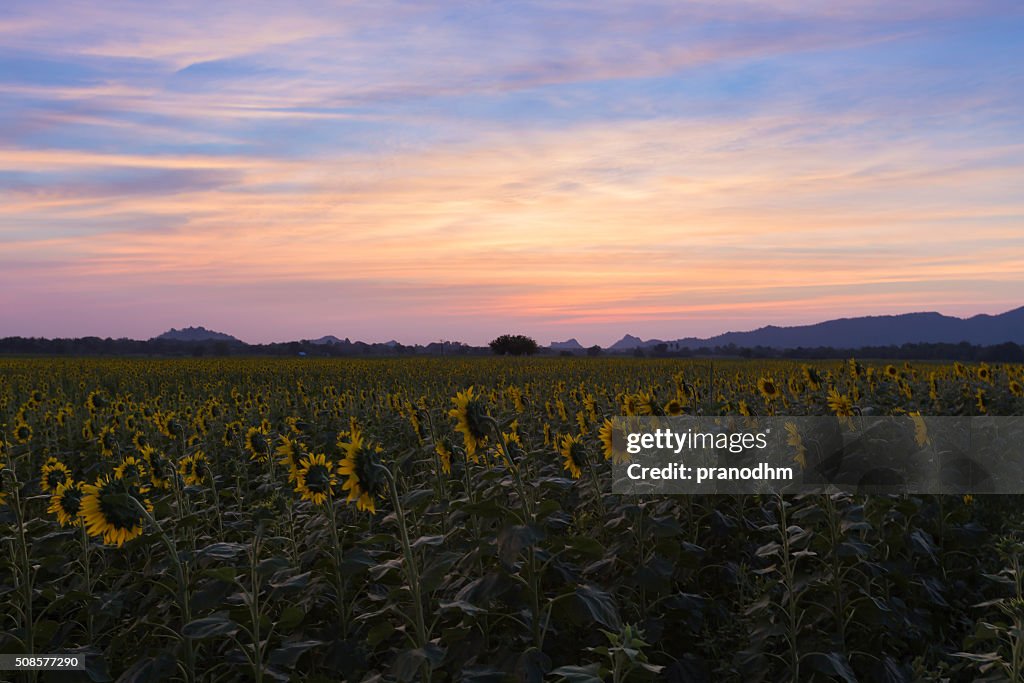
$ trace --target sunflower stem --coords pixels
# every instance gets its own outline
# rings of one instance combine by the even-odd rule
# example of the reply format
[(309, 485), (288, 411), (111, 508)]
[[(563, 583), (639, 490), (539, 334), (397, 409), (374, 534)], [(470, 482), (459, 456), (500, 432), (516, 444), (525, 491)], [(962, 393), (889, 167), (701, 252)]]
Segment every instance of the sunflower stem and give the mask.
[(253, 646), (254, 650), (252, 660), (253, 672), (256, 683), (263, 683), (263, 645), (260, 636), (260, 609), (259, 600), (260, 586), (257, 568), (262, 539), (263, 528), (261, 524), (257, 526), (250, 551), (249, 563), (251, 590), (249, 603), (250, 609), (250, 617), (253, 629)]
[[(388, 481), (388, 487), (396, 515), (404, 558), (404, 564), (408, 584), (413, 597), (414, 619), (418, 648), (424, 648), (430, 638), (425, 623), (418, 569), (415, 556), (410, 542), (405, 513), (398, 492), (396, 478), (388, 468), (380, 464), (374, 465), (381, 469)], [(429, 664), (424, 661), (424, 681), (429, 680)]]
[[(25, 536), (25, 516), (20, 494), (20, 487), (15, 469), (15, 462), (9, 449), (8, 452), (8, 466), (0, 471), (0, 477), (8, 471), (12, 484), (13, 509), (15, 514), (15, 521), (17, 532), (18, 570), (15, 574), (17, 586), (22, 591), (23, 609), (23, 640), (28, 654), (35, 654), (32, 579), (27, 543)], [(37, 680), (38, 676), (37, 671), (32, 671), (29, 675), (31, 680)]]
[[(174, 542), (167, 534), (145, 506), (133, 496), (128, 496), (146, 519), (156, 530), (157, 534), (168, 550), (178, 585), (178, 599), (182, 617), (182, 627), (192, 621), (188, 592), (188, 586), (182, 562)], [(185, 661), (184, 666), (188, 683), (195, 681), (195, 653), (191, 639), (183, 637), (185, 649)]]
[(341, 622), (340, 627), (343, 634), (348, 635), (349, 614), (346, 601), (347, 583), (343, 578), (341, 571), (343, 559), (343, 550), (338, 533), (336, 515), (332, 487), (328, 487), (328, 497), (326, 506), (328, 510), (328, 524), (330, 528), (334, 558), (337, 606)]
[[(542, 649), (543, 633), (540, 621), (540, 584), (538, 576), (535, 545), (531, 543), (528, 549), (528, 581), (531, 588), (531, 617), (532, 633), (535, 647)], [(505, 438), (497, 422), (493, 417), (487, 416), (485, 420), (496, 434), (510, 468), (512, 470), (527, 522), (532, 527), (536, 525), (536, 517), (532, 502), (527, 494), (518, 464), (513, 460)]]
[(90, 542), (88, 534), (85, 527), (84, 520), (79, 521), (82, 555), (82, 563), (84, 579), (85, 591), (87, 595), (86, 610), (86, 631), (87, 639), (86, 644), (91, 644), (95, 642), (94, 633), (94, 615), (91, 607), (93, 588), (91, 573)]

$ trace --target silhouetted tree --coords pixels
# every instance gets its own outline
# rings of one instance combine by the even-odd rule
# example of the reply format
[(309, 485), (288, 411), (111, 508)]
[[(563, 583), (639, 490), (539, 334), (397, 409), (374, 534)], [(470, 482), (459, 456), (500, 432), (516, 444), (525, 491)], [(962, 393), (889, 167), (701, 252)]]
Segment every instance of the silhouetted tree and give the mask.
[(500, 355), (531, 355), (537, 353), (539, 349), (537, 342), (532, 338), (522, 335), (512, 335), (506, 334), (498, 337), (490, 342), (489, 345), (493, 352)]
[(586, 352), (589, 357), (595, 357), (601, 354), (602, 349), (599, 345), (595, 345), (588, 348)]

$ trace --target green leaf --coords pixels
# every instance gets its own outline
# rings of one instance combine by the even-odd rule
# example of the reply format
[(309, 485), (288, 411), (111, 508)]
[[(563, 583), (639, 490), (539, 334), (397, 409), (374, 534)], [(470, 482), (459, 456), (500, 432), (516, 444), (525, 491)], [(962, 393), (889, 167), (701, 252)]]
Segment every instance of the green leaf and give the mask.
[(283, 591), (304, 589), (309, 583), (312, 572), (306, 572), (289, 577), (275, 578), (268, 583), (272, 588)]
[(440, 610), (448, 610), (455, 609), (472, 616), (484, 614), (488, 611), (465, 601), (459, 600), (455, 601), (447, 602), (440, 602), (438, 606)]
[(511, 525), (505, 527), (498, 533), (497, 540), (498, 553), (502, 563), (509, 567), (513, 565), (521, 552), (544, 537), (543, 532), (531, 526)]
[(231, 593), (234, 588), (234, 584), (225, 581), (214, 579), (203, 583), (192, 595), (190, 601), (192, 608), (195, 612), (202, 612), (213, 609), (223, 604), (224, 599)]
[(375, 647), (389, 638), (395, 631), (394, 625), (388, 619), (382, 619), (372, 626), (369, 630), (366, 637), (366, 641), (371, 647)]
[(278, 619), (278, 627), (280, 631), (285, 633), (293, 631), (301, 623), (305, 617), (305, 612), (299, 607), (295, 605), (287, 605), (282, 611)]
[(196, 555), (199, 558), (209, 558), (221, 560), (227, 560), (235, 558), (240, 554), (246, 551), (247, 546), (238, 543), (218, 542), (197, 550)]
[(551, 659), (541, 651), (534, 647), (531, 647), (519, 656), (516, 665), (516, 674), (520, 683), (542, 683), (545, 675), (551, 668), (552, 664)]
[(289, 669), (294, 668), (300, 656), (309, 650), (324, 643), (318, 640), (305, 640), (307, 641), (290, 642), (270, 652), (269, 657), (269, 663), (273, 666), (283, 667)]
[(282, 557), (271, 557), (260, 561), (257, 565), (257, 574), (262, 578), (272, 576), (276, 573), (289, 567), (289, 561)]
[(584, 666), (579, 666), (573, 665), (560, 667), (550, 672), (552, 675), (561, 677), (570, 683), (603, 683), (601, 676), (601, 668), (600, 664), (595, 663)]
[(621, 621), (614, 600), (610, 594), (588, 585), (584, 585), (576, 589), (575, 596), (577, 601), (594, 621), (616, 632), (621, 626)]
[(566, 539), (566, 547), (587, 559), (598, 559), (602, 557), (604, 553), (604, 546), (594, 538), (586, 536), (574, 536)]
[(830, 676), (837, 676), (848, 683), (857, 683), (857, 678), (848, 661), (845, 655), (837, 652), (825, 653), (814, 652), (806, 656), (805, 661), (811, 669)]
[(391, 670), (398, 680), (404, 683), (416, 679), (425, 663), (430, 670), (434, 668), (442, 662), (446, 651), (431, 642), (424, 647), (403, 651), (396, 656)]
[(441, 545), (444, 541), (445, 537), (442, 535), (434, 535), (430, 536), (422, 536), (418, 538), (411, 543), (411, 548), (416, 549), (422, 547), (428, 547)]
[(237, 632), (240, 628), (238, 624), (224, 616), (213, 616), (192, 621), (182, 628), (182, 632), (187, 638), (194, 639), (201, 639), (231, 635)]

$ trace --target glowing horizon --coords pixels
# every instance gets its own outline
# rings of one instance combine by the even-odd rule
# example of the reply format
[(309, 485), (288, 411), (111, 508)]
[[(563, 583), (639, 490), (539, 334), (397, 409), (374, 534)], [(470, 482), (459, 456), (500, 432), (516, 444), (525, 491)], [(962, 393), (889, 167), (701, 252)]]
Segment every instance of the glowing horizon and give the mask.
[(587, 3), (567, 1), (486, 5), (309, 2), (299, 9), (274, 3), (140, 3), (9, 2), (0, 11), (0, 336), (151, 338), (171, 328), (202, 325), (254, 343), (320, 337), (423, 343), (444, 339), (481, 344), (505, 332), (605, 346), (624, 336), (672, 339), (865, 315), (931, 311), (963, 317), (1008, 311), (1024, 303), (1024, 120), (1024, 7), (1012, 2), (804, 3)]

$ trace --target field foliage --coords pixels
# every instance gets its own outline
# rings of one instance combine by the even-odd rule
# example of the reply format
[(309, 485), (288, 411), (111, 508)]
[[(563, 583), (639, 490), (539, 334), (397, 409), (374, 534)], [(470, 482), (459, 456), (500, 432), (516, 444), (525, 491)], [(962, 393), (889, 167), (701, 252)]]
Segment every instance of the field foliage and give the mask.
[(1018, 498), (987, 496), (777, 496), (624, 497), (611, 494), (607, 418), (621, 414), (790, 415), (1020, 415), (1024, 410), (1024, 370), (1014, 365), (606, 359), (429, 359), (353, 360), (92, 360), (6, 359), (0, 368), (0, 653), (78, 652), (89, 666), (65, 680), (495, 681), (946, 680), (1020, 680), (1024, 669), (1024, 547)]

